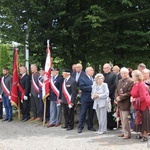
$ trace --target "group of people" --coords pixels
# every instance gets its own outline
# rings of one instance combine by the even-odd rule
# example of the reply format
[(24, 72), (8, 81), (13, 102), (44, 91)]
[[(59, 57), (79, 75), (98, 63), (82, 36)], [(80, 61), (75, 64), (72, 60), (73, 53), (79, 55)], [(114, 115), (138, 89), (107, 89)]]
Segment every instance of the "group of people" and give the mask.
[[(132, 71), (132, 69), (124, 67), (120, 69), (117, 65), (111, 68), (110, 64), (107, 63), (103, 65), (103, 73), (99, 73), (95, 74), (93, 67), (87, 67), (83, 72), (82, 64), (78, 63), (73, 65), (73, 71), (66, 69), (62, 69), (62, 75), (59, 74), (59, 68), (52, 68), (51, 72), (50, 87), (49, 95), (46, 99), (46, 114), (47, 128), (60, 126), (63, 113), (65, 122), (61, 127), (66, 129), (67, 131), (74, 129), (74, 114), (77, 114), (78, 123), (77, 132), (82, 134), (84, 127), (85, 121), (87, 121), (87, 129), (91, 131), (97, 131), (93, 126), (93, 122), (94, 112), (96, 111), (97, 118), (99, 127), (96, 134), (102, 134), (106, 133), (108, 129), (112, 130), (117, 127), (117, 123), (114, 117), (114, 106), (116, 105), (120, 115), (122, 130), (122, 134), (118, 135), (124, 139), (129, 139), (131, 136), (131, 128), (136, 132), (140, 132), (140, 135), (135, 136), (137, 139), (141, 139), (141, 141), (147, 141), (147, 137), (150, 132), (150, 85), (150, 72), (143, 63), (138, 65), (137, 70)], [(31, 70), (32, 74), (31, 77), (27, 74), (27, 69), (24, 65), (20, 67), (20, 81), (18, 85), (20, 100), (21, 98), (21, 108), (22, 116), (21, 121), (23, 122), (35, 120), (36, 121), (43, 121), (44, 109), (44, 105), (42, 97), (42, 86), (44, 78), (45, 73), (43, 68), (40, 68), (40, 72), (38, 72), (38, 68), (36, 64), (31, 64)], [(3, 99), (0, 103), (0, 119), (3, 119), (3, 121), (12, 121), (12, 108), (10, 100), (11, 98), (11, 83), (12, 78), (9, 74), (8, 68), (3, 68), (2, 72), (4, 77), (1, 78), (0, 89), (0, 99)], [(138, 109), (142, 116), (142, 120), (140, 124), (134, 123), (135, 113)], [(3, 112), (2, 108), (4, 104), (4, 106), (6, 115), (4, 119), (3, 117)], [(129, 124), (129, 114), (132, 119)]]

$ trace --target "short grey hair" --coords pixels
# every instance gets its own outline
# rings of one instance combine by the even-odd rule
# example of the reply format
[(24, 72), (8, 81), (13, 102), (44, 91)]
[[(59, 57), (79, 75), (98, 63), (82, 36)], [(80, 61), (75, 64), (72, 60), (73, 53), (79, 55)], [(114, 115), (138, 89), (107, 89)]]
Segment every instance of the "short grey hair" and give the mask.
[(94, 79), (96, 82), (99, 77), (104, 79), (103, 80), (103, 82), (105, 78), (104, 78), (103, 74), (99, 73), (97, 74), (96, 74)]
[(141, 71), (144, 73), (150, 73), (150, 70), (146, 68), (143, 70)]
[(125, 72), (129, 73), (129, 72), (128, 68), (124, 67), (122, 68), (121, 68), (120, 72)]

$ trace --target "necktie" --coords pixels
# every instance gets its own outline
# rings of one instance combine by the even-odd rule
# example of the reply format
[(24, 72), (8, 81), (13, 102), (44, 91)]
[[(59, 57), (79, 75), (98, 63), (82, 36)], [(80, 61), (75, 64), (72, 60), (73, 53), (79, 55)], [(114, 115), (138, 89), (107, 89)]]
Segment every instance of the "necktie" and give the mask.
[(55, 79), (55, 76), (53, 76), (53, 83)]
[(93, 78), (91, 77), (90, 78), (90, 79), (93, 83)]

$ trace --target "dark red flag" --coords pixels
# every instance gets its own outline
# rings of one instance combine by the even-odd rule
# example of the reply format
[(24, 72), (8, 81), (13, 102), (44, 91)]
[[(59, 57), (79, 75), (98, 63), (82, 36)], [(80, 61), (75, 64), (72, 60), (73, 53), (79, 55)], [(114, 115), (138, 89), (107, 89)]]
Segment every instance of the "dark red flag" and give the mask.
[(14, 48), (14, 52), (13, 65), (13, 69), (12, 82), (11, 97), (11, 103), (16, 106), (18, 106), (18, 97), (19, 99), (18, 94), (18, 85), (19, 81), (18, 68), (18, 52), (17, 48)]

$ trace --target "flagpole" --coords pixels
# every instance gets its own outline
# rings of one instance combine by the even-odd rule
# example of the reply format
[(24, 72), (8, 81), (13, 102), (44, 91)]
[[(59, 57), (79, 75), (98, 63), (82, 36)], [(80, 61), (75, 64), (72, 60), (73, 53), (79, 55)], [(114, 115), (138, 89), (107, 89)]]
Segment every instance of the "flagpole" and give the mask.
[(43, 122), (43, 126), (45, 126), (46, 118), (46, 98), (42, 101), (44, 101), (44, 109)]
[[(44, 97), (43, 101), (44, 103), (44, 109), (43, 122), (43, 126), (45, 126), (46, 118), (46, 97), (48, 96)], [(48, 48), (50, 40), (47, 40), (47, 48)]]
[(20, 100), (18, 96), (18, 120), (20, 120), (21, 116), (20, 104)]

